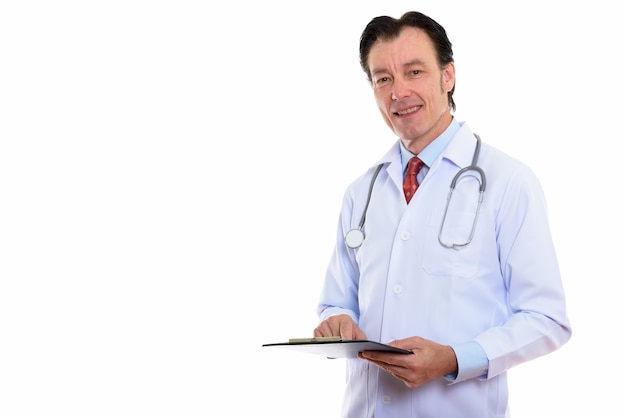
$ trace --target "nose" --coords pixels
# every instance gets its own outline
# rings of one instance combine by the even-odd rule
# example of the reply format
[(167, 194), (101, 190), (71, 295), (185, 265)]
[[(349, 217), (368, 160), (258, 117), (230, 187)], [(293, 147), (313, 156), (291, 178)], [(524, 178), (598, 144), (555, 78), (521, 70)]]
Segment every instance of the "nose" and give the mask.
[(392, 100), (396, 101), (401, 100), (409, 96), (410, 92), (408, 88), (407, 89), (407, 84), (402, 81), (403, 80), (396, 79), (394, 82), (391, 92), (391, 96)]

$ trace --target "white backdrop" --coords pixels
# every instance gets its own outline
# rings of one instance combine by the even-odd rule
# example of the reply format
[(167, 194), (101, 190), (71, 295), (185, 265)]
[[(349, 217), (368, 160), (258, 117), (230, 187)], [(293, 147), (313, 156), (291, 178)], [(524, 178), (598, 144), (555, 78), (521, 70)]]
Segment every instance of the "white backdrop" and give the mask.
[[(419, 9), (444, 24), (454, 46), (457, 71), (456, 114), (488, 142), (527, 162), (542, 179), (548, 202), (574, 329), (573, 339), (559, 351), (510, 371), (512, 417), (617, 416), (624, 410), (618, 383), (625, 371), (618, 332), (623, 331), (621, 303), (624, 204), (618, 167), (624, 136), (618, 101), (624, 97), (622, 46), (626, 34), (617, 4), (609, 0), (587, 2), (407, 1), (313, 2), (307, 5), (285, 1), (165, 1), (4, 1), (0, 6), (0, 417), (330, 417), (339, 415), (344, 361), (262, 348), (261, 344), (311, 335), (316, 323), (315, 304), (332, 248), (341, 198), (345, 187), (396, 140), (380, 118), (357, 58), (360, 32), (372, 17)], [(301, 191), (290, 191), (287, 175), (300, 174)]]

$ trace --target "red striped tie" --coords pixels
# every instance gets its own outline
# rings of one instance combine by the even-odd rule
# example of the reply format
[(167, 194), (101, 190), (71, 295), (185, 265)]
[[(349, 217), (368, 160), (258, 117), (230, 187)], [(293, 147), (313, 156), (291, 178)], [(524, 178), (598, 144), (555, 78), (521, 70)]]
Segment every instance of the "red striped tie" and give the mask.
[(424, 164), (418, 157), (414, 156), (409, 161), (408, 165), (407, 172), (404, 179), (403, 186), (405, 197), (408, 204), (418, 187), (417, 176), (419, 171), (420, 171)]

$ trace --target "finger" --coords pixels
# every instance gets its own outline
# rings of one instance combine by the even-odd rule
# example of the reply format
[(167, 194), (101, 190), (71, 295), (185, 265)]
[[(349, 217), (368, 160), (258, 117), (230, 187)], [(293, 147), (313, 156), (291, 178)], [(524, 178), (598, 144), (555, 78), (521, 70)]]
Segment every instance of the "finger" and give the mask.
[(353, 328), (350, 324), (344, 323), (340, 325), (340, 333), (339, 333), (343, 340), (344, 339), (350, 340), (354, 339), (353, 332)]
[(328, 322), (329, 321), (325, 321), (318, 325), (318, 326), (314, 331), (314, 336), (317, 337), (328, 337), (338, 335), (334, 333), (332, 328)]
[(382, 352), (374, 350), (366, 350), (362, 352), (364, 358), (373, 362), (383, 364), (391, 364), (390, 360), (389, 362), (390, 355), (387, 353)]

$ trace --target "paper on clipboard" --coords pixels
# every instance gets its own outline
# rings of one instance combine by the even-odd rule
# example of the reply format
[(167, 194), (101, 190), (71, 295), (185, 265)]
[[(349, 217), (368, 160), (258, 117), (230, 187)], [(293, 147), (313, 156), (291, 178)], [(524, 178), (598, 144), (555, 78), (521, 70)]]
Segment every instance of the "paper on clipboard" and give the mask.
[(411, 351), (403, 349), (386, 344), (369, 340), (344, 340), (340, 337), (323, 337), (319, 338), (299, 338), (291, 339), (287, 342), (263, 344), (263, 347), (278, 347), (284, 349), (320, 355), (333, 359), (338, 358), (356, 358), (360, 352), (369, 350), (374, 351), (382, 351), (401, 354), (411, 354)]

